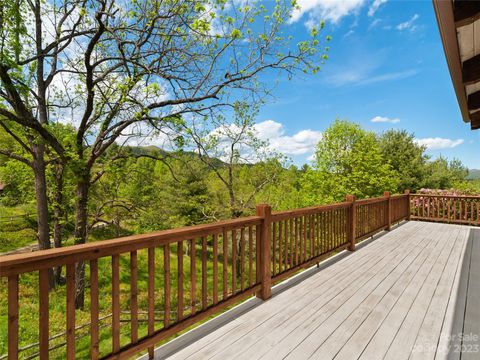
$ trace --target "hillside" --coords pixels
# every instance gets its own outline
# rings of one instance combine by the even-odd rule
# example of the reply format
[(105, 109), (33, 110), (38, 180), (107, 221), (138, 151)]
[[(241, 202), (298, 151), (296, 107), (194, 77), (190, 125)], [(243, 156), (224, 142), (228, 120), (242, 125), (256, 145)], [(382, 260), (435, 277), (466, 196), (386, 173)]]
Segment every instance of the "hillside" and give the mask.
[(476, 179), (480, 179), (480, 169), (469, 169), (469, 176), (468, 174), (467, 179), (471, 180)]

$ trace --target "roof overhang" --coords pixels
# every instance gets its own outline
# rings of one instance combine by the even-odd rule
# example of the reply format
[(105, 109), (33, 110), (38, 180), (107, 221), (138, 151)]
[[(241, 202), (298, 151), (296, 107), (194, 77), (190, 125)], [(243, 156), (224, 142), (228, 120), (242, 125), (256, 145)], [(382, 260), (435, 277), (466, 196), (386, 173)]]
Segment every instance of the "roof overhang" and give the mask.
[(471, 123), (471, 129), (480, 129), (480, 1), (450, 0), (433, 0), (433, 4), (448, 66), (461, 112), (464, 121)]

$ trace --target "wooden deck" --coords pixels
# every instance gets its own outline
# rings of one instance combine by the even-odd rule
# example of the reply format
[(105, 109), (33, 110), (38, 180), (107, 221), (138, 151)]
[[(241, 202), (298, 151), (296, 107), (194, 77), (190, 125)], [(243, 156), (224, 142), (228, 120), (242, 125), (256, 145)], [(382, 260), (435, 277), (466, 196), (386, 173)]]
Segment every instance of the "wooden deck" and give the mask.
[[(168, 359), (336, 359), (341, 360), (363, 359), (367, 360), (382, 359), (480, 359), (479, 341), (480, 301), (480, 234), (467, 226), (412, 221), (402, 225), (332, 265), (318, 271), (294, 286), (290, 287), (191, 344), (170, 355)], [(474, 338), (461, 340), (462, 331)]]

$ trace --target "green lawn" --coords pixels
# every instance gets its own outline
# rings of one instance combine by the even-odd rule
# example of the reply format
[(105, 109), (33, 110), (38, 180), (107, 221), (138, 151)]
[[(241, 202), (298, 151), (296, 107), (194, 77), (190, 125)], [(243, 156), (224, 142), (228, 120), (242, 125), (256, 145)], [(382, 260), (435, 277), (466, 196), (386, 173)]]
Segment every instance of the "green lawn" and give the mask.
[(36, 236), (36, 230), (35, 210), (34, 206), (28, 205), (24, 205), (13, 207), (0, 206), (0, 253), (5, 252), (28, 245), (33, 244), (37, 241)]

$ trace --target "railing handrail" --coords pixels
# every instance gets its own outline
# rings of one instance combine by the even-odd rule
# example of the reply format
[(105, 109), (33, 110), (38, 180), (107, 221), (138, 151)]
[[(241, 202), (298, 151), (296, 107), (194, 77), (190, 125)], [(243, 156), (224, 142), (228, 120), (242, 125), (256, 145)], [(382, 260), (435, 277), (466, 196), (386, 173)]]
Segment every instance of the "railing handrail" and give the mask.
[(480, 199), (480, 196), (476, 195), (451, 195), (431, 194), (423, 194), (417, 193), (413, 194), (413, 193), (409, 195), (413, 197), (433, 197), (450, 198), (469, 199)]
[(376, 198), (371, 198), (356, 200), (356, 204), (359, 205), (371, 204), (376, 203), (384, 202), (388, 201), (388, 198), (384, 197), (378, 197)]
[(326, 211), (349, 207), (351, 202), (341, 202), (339, 203), (329, 204), (296, 209), (283, 211), (273, 212), (271, 215), (272, 221), (282, 220), (286, 218), (310, 214), (322, 211)]
[(216, 232), (220, 233), (225, 229), (230, 229), (245, 226), (253, 226), (261, 224), (262, 218), (258, 216), (251, 216), (235, 219), (227, 220), (204, 224), (154, 232), (144, 234), (127, 236), (108, 240), (99, 241), (83, 244), (66, 246), (61, 248), (42, 250), (30, 253), (15, 254), (2, 256), (0, 258), (0, 277), (8, 276), (18, 274), (89, 260), (98, 259), (104, 257), (171, 243), (196, 237), (200, 237), (212, 234)]
[(397, 194), (396, 195), (392, 195), (389, 197), (393, 200), (394, 199), (399, 199), (404, 198), (409, 196), (409, 194)]

